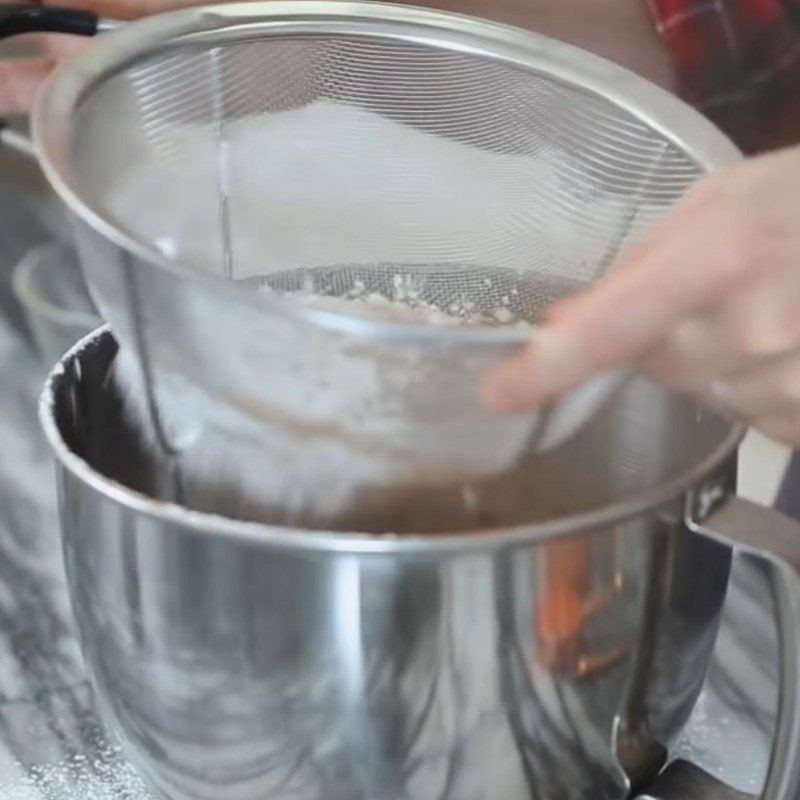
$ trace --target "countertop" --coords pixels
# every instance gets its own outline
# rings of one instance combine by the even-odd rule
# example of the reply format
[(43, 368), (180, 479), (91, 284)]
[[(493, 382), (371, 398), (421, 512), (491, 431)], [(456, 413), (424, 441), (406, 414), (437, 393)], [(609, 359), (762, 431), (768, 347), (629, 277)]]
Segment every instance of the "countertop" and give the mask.
[[(0, 800), (153, 800), (98, 719), (73, 631), (61, 559), (54, 487), (53, 465), (36, 420), (36, 399), (46, 370), (34, 355), (9, 289), (10, 268), (28, 247), (64, 232), (63, 220), (33, 171), (7, 155), (0, 155)], [(714, 662), (693, 718), (675, 751), (743, 790), (756, 793), (763, 781), (774, 720), (777, 655), (769, 587), (762, 569), (752, 562), (737, 558)]]

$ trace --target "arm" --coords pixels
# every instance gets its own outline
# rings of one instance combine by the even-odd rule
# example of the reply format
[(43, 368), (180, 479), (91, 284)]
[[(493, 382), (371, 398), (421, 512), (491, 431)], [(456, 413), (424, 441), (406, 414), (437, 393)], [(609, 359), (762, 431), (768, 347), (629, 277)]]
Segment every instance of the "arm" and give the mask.
[(707, 178), (606, 277), (585, 293), (551, 310), (550, 324), (532, 346), (491, 375), (485, 387), (485, 402), (495, 410), (512, 412), (537, 407), (603, 370), (629, 362), (674, 390), (692, 392), (724, 414), (739, 417), (771, 437), (797, 447), (800, 443), (800, 172), (800, 146), (744, 161), (743, 165)]
[(486, 381), (485, 398), (497, 410), (515, 411), (535, 407), (609, 367), (632, 363), (673, 389), (693, 392), (724, 413), (743, 419), (769, 435), (794, 446), (800, 443), (800, 145), (800, 0), (725, 0), (714, 4), (692, 0), (650, 0), (673, 54), (681, 92), (712, 117), (751, 152), (785, 147), (777, 152), (751, 159), (735, 169), (706, 178), (641, 244), (585, 294), (552, 310), (550, 323), (537, 343)]

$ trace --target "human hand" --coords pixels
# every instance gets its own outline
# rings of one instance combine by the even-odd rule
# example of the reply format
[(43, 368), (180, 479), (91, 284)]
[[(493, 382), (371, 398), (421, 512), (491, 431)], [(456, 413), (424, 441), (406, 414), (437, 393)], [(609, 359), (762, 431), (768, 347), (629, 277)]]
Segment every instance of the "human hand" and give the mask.
[(756, 426), (768, 436), (792, 445), (800, 445), (800, 146), (750, 160), (730, 170), (710, 176), (696, 186), (668, 218), (612, 272), (589, 291), (554, 307), (539, 340), (498, 368), (483, 387), (486, 404), (497, 411), (516, 412), (535, 408), (604, 370), (630, 362), (672, 389), (692, 392), (713, 407)]
[[(29, 34), (24, 38), (36, 46), (37, 55), (30, 57), (0, 59), (0, 117), (28, 113), (34, 97), (40, 85), (55, 66), (85, 45), (86, 41), (76, 36)], [(89, 10), (104, 18), (120, 20), (128, 20), (168, 10), (200, 4), (201, 0), (61, 0), (44, 0), (43, 5), (58, 5)]]

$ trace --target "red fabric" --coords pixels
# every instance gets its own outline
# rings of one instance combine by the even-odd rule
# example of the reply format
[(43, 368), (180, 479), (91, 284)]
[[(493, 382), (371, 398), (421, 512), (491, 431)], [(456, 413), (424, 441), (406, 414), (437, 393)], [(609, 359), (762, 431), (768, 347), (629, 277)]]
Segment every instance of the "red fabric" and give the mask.
[(658, 29), (669, 49), (675, 62), (681, 95), (729, 129), (756, 123), (759, 112), (789, 96), (794, 99), (800, 92), (800, 0), (647, 0)]

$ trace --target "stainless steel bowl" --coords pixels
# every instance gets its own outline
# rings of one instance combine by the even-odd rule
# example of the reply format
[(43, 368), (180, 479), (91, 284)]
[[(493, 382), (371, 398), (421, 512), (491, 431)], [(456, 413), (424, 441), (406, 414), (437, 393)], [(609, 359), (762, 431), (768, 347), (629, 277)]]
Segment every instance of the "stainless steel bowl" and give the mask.
[[(694, 404), (636, 381), (588, 429), (558, 453), (530, 461), (478, 502), (500, 513), (481, 530), (394, 537), (270, 527), (194, 512), (148, 496), (163, 466), (150, 460), (133, 431), (125, 429), (109, 373), (117, 348), (109, 332), (100, 332), (78, 344), (51, 375), (40, 406), (45, 431), (56, 454), (67, 574), (83, 650), (106, 717), (151, 785), (168, 800), (435, 800), (621, 799), (656, 777), (694, 704), (712, 651), (728, 579), (732, 546), (716, 539), (737, 540), (751, 550), (771, 549), (796, 562), (800, 535), (794, 523), (732, 496), (736, 449), (741, 431)], [(783, 800), (795, 796), (798, 735), (798, 596), (795, 574), (783, 560), (775, 570), (783, 647), (781, 713), (765, 798)]]

